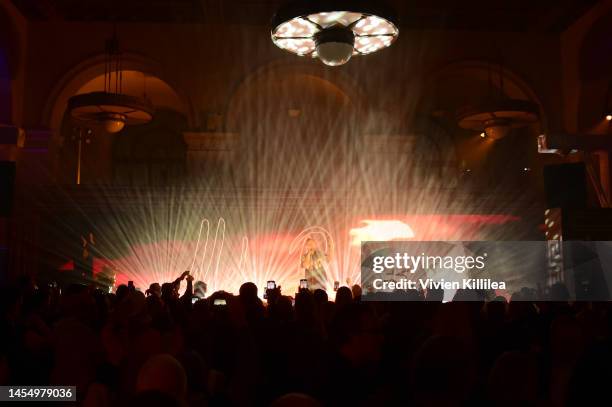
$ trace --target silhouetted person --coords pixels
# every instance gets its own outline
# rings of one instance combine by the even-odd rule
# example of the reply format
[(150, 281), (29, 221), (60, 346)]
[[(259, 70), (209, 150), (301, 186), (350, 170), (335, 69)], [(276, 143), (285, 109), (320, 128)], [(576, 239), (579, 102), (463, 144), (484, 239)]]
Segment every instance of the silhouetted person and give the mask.
[(350, 289), (345, 286), (343, 286), (338, 288), (336, 292), (335, 301), (336, 307), (339, 309), (344, 307), (352, 303), (353, 301), (352, 293)]

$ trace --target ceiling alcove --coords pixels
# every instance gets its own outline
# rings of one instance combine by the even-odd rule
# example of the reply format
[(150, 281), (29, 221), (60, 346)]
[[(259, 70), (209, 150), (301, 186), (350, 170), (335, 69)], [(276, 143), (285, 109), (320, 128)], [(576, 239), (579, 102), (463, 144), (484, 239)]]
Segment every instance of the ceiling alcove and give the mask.
[[(87, 123), (77, 123), (65, 113), (61, 123), (57, 164), (60, 183), (74, 183), (78, 155), (77, 128), (92, 128), (91, 135), (86, 138), (82, 151), (81, 179), (82, 183), (114, 183), (121, 178), (119, 174), (127, 174), (124, 183), (138, 185), (152, 182), (156, 184), (175, 181), (178, 175), (184, 175), (186, 163), (186, 147), (182, 132), (187, 128), (187, 106), (175, 90), (167, 83), (158, 77), (136, 70), (123, 70), (121, 74), (122, 78), (122, 92), (127, 95), (140, 97), (148, 100), (155, 109), (153, 122), (149, 125), (128, 126), (116, 134), (110, 134), (100, 127)], [(76, 95), (97, 91), (104, 88), (104, 75), (99, 74), (81, 83), (72, 94)], [(165, 158), (155, 165), (153, 162), (161, 153)]]
[(226, 129), (240, 134), (240, 182), (245, 186), (268, 189), (332, 188), (346, 182), (347, 163), (347, 143), (358, 130), (359, 106), (358, 88), (344, 79), (327, 73), (318, 67), (303, 66), (299, 64), (267, 66), (256, 72), (239, 85), (229, 101), (226, 116)]
[[(418, 109), (421, 114), (433, 116), (450, 131), (452, 143), (457, 152), (458, 172), (463, 181), (477, 190), (484, 190), (494, 188), (508, 188), (519, 192), (527, 185), (534, 181), (532, 174), (539, 172), (537, 156), (536, 139), (545, 125), (546, 121), (540, 101), (528, 84), (506, 67), (500, 67), (499, 63), (483, 61), (462, 61), (447, 65), (431, 74), (423, 86)], [(520, 129), (512, 129), (507, 137), (499, 140), (494, 140), (479, 132), (463, 129), (458, 126), (456, 113), (467, 106), (476, 106), (489, 98), (491, 94), (499, 95), (505, 98), (528, 101), (538, 105), (540, 112), (540, 121)]]

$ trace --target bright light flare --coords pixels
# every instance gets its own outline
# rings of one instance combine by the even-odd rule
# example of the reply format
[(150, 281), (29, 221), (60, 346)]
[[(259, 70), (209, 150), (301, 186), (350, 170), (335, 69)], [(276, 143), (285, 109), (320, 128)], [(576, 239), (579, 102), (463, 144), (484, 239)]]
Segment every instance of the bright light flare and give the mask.
[(308, 19), (314, 22), (323, 27), (326, 28), (335, 24), (341, 24), (347, 26), (355, 22), (361, 18), (363, 14), (359, 13), (340, 11), (335, 12), (325, 12), (308, 15)]
[(282, 24), (274, 31), (273, 36), (277, 38), (298, 37), (309, 37), (313, 35), (318, 30), (315, 25), (304, 18), (298, 17), (286, 22)]
[(397, 36), (398, 30), (393, 23), (384, 19), (374, 16), (367, 16), (355, 24), (354, 29), (356, 35), (382, 35)]
[(409, 225), (399, 220), (364, 220), (365, 226), (351, 229), (349, 233), (352, 238), (351, 243), (352, 246), (359, 246), (364, 241), (388, 241), (402, 239), (411, 239), (415, 237), (415, 233)]
[(355, 44), (355, 50), (362, 54), (369, 54), (391, 45), (393, 38), (392, 36), (384, 35), (378, 35), (374, 36), (356, 37)]

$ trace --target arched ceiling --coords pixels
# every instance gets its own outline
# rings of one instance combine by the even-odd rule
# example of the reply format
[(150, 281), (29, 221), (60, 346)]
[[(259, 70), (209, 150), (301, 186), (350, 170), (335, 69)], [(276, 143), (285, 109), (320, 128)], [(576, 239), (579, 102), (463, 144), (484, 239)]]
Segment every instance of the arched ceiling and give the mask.
[(277, 123), (272, 118), (292, 117), (307, 125), (322, 119), (322, 115), (327, 117), (349, 107), (355, 103), (347, 93), (337, 85), (319, 76), (309, 73), (273, 70), (251, 78), (234, 92), (229, 104), (227, 114), (227, 125), (229, 129), (236, 129), (254, 126), (265, 117), (268, 122)]
[(535, 103), (539, 102), (529, 87), (513, 73), (496, 63), (490, 63), (482, 61), (466, 61), (453, 64), (431, 74), (422, 92), (420, 107), (421, 112), (432, 112), (452, 117), (458, 109), (479, 104), (489, 96), (502, 94), (507, 98), (523, 100), (529, 100)]

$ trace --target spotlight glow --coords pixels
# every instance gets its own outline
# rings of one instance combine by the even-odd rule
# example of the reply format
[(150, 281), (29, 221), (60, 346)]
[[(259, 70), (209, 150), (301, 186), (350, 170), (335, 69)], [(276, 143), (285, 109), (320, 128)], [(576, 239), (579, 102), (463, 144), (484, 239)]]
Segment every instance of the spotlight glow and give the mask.
[[(461, 170), (470, 171), (461, 164), (453, 135), (434, 121), (423, 121), (417, 137), (408, 130), (398, 133), (398, 127), (387, 117), (363, 108), (357, 97), (335, 82), (313, 74), (286, 74), (277, 67), (242, 84), (228, 105), (226, 121), (233, 135), (215, 134), (215, 146), (198, 141), (198, 146), (188, 146), (189, 165), (207, 161), (206, 171), (197, 168), (179, 176), (176, 183), (158, 183), (153, 172), (140, 184), (95, 186), (83, 206), (70, 196), (61, 210), (48, 216), (58, 225), (46, 233), (47, 247), (56, 248), (54, 268), (80, 255), (79, 237), (85, 227), (93, 229), (98, 247), (96, 256), (105, 261), (94, 264), (95, 275), (106, 267), (116, 271), (118, 285), (133, 280), (142, 290), (154, 282), (171, 282), (185, 270), (191, 270), (195, 278), (206, 282), (210, 292), (221, 289), (236, 293), (243, 282), (252, 281), (262, 290), (267, 280), (275, 280), (287, 295), (294, 294), (303, 272), (299, 265), (305, 239), (312, 236), (329, 256), (326, 268), (327, 282), (360, 282), (360, 242), (367, 240), (470, 240), (504, 238), (505, 224), (519, 220), (514, 215), (516, 197), (498, 193), (491, 198), (472, 194), (462, 183), (477, 180), (481, 173), (478, 160), (470, 158), (471, 175), (464, 177)], [(357, 46), (367, 48), (376, 43), (380, 22), (363, 20), (356, 24), (374, 36), (356, 38)], [(311, 30), (308, 23), (298, 22), (296, 27), (286, 27), (285, 33)], [(283, 41), (287, 47), (315, 47), (305, 39), (304, 45)], [(406, 93), (404, 106), (415, 106), (412, 93)], [(65, 213), (83, 215), (72, 222)], [(156, 158), (149, 161), (166, 170)], [(475, 145), (487, 146), (475, 137)], [(133, 167), (130, 177), (142, 168)], [(292, 114), (288, 109), (299, 110), (299, 115)]]
[(364, 220), (365, 226), (358, 228), (351, 229), (350, 234), (352, 237), (351, 245), (358, 246), (364, 241), (388, 241), (400, 239), (411, 239), (415, 237), (415, 235), (411, 227), (402, 221), (396, 220)]

